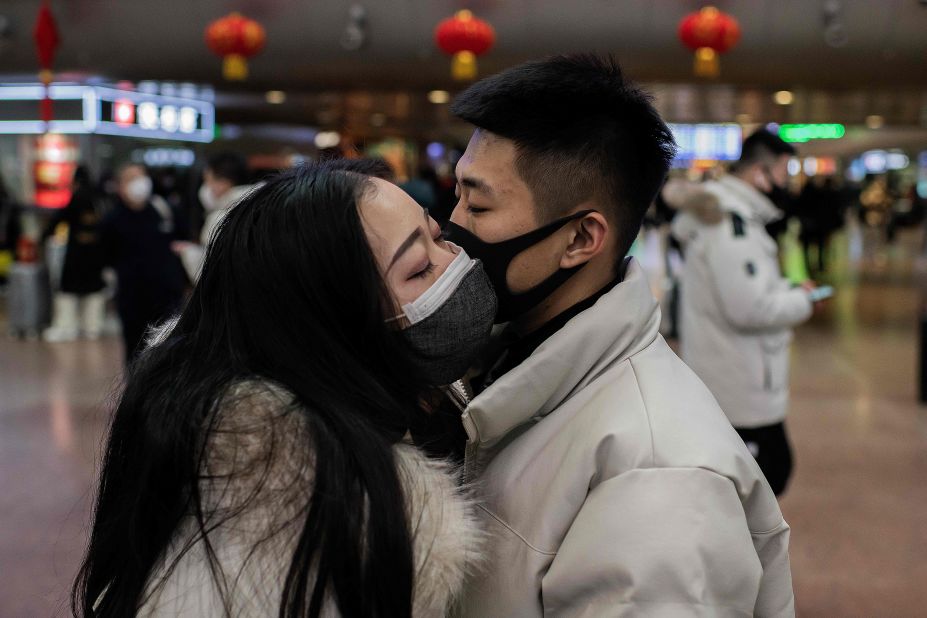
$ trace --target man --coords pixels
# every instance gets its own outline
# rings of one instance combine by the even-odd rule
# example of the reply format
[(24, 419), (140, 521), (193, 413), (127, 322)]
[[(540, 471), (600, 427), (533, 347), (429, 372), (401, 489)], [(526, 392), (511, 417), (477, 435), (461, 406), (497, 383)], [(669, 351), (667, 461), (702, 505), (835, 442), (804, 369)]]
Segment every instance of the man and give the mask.
[(783, 215), (767, 196), (784, 190), (788, 176), (787, 165), (796, 150), (771, 133), (761, 130), (745, 139), (740, 160), (728, 175), (699, 186), (715, 200), (723, 216), (710, 222), (686, 209), (673, 222), (673, 233), (684, 247), (685, 264), (681, 277), (681, 339), (683, 359), (707, 385), (758, 462), (776, 495), (783, 494), (792, 471), (792, 456), (784, 425), (788, 400), (789, 350), (792, 328), (812, 315), (813, 304), (808, 293), (815, 287), (810, 282), (795, 289), (781, 276), (776, 244), (764, 227)]
[(221, 152), (211, 156), (203, 173), (203, 181), (198, 196), (206, 212), (204, 223), (200, 235), (200, 244), (178, 241), (173, 244), (173, 249), (180, 257), (190, 280), (195, 282), (198, 278), (203, 265), (206, 249), (214, 232), (231, 207), (243, 199), (256, 186), (248, 184), (249, 174), (247, 162), (243, 156), (234, 152)]
[(179, 309), (186, 282), (181, 264), (170, 248), (172, 242), (184, 235), (179, 217), (161, 197), (152, 194), (152, 182), (143, 166), (128, 163), (117, 172), (118, 190), (115, 208), (102, 221), (102, 240), (107, 263), (114, 267), (117, 275), (116, 305), (121, 321), (127, 364), (140, 352), (144, 336), (149, 326), (160, 321)]
[(674, 156), (672, 136), (646, 96), (624, 78), (615, 62), (578, 54), (525, 64), (476, 83), (455, 100), (453, 112), (477, 127), (457, 168), (460, 199), (450, 222), (451, 239), (483, 263), (499, 295), (499, 321), (510, 321), (500, 350), (489, 363), (462, 418), (469, 439), (463, 476), (479, 488), (483, 519), (491, 538), (485, 567), (462, 597), (464, 616), (792, 615), (793, 601), (787, 550), (789, 529), (758, 467), (704, 385), (674, 354), (659, 335), (660, 312), (638, 263), (624, 258)]

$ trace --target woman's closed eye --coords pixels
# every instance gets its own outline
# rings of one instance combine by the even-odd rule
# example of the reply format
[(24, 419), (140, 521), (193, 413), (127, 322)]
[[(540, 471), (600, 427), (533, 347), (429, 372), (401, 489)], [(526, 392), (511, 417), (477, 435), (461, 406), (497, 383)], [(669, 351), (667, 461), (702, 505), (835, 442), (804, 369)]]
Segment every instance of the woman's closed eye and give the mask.
[(417, 278), (424, 279), (435, 271), (435, 265), (429, 261), (427, 265), (423, 268), (409, 277), (409, 280)]

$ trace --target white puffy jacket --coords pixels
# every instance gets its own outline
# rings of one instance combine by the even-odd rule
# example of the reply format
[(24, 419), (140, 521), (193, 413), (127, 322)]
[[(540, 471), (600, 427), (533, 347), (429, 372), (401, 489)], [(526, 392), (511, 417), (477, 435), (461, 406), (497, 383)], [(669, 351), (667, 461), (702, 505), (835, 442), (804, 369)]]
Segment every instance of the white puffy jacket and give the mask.
[(748, 184), (728, 174), (717, 181), (703, 184), (704, 190), (715, 196), (724, 215), (720, 223), (706, 223), (693, 212), (684, 210), (674, 219), (672, 233), (684, 247), (684, 266), (681, 277), (680, 332), (683, 359), (709, 387), (733, 425), (739, 428), (759, 427), (780, 422), (786, 417), (788, 398), (789, 352), (793, 326), (805, 321), (812, 314), (812, 304), (806, 291), (794, 287), (781, 275), (776, 244), (763, 227), (781, 215), (769, 199)]
[(660, 312), (640, 265), (632, 261), (624, 280), (544, 342), (528, 359), (501, 377), (471, 402), (462, 418), (469, 437), (464, 475), (475, 482), (482, 504), (480, 512), (491, 537), (485, 571), (464, 588), (462, 615), (475, 617), (606, 616), (794, 616), (788, 549), (789, 529), (764, 476), (708, 390), (659, 336)]

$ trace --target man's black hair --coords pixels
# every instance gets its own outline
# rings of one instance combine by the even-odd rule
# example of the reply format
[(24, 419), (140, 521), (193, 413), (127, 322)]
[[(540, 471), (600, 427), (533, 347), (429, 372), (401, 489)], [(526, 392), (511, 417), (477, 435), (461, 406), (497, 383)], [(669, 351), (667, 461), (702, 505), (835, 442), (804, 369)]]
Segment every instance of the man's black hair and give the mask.
[(784, 141), (777, 135), (765, 129), (759, 129), (745, 139), (743, 143), (741, 155), (736, 167), (745, 167), (760, 162), (771, 164), (779, 157), (783, 155), (794, 156), (797, 151), (792, 145)]
[(619, 258), (624, 257), (637, 235), (644, 215), (662, 184), (675, 153), (673, 135), (653, 106), (652, 98), (627, 79), (613, 58), (574, 53), (526, 63), (477, 82), (457, 97), (452, 107), (454, 114), (479, 128), (513, 141), (517, 147), (516, 170), (531, 190), (538, 208), (538, 218), (544, 222), (555, 219), (587, 200), (595, 200), (617, 228)]
[(244, 156), (236, 152), (228, 151), (213, 154), (208, 160), (207, 167), (217, 178), (228, 180), (233, 186), (237, 186), (247, 184), (250, 180), (250, 175), (247, 162)]

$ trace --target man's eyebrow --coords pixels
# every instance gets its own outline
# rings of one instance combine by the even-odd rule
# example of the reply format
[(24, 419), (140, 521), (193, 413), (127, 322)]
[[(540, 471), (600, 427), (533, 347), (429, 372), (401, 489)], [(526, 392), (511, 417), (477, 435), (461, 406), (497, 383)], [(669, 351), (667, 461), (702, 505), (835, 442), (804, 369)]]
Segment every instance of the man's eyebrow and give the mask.
[(484, 180), (473, 177), (462, 177), (459, 182), (463, 186), (472, 189), (480, 191), (488, 195), (493, 195), (493, 190)]
[(399, 247), (393, 257), (387, 269), (387, 273), (392, 267), (402, 256), (422, 235), (422, 228), (418, 227), (410, 235)]

